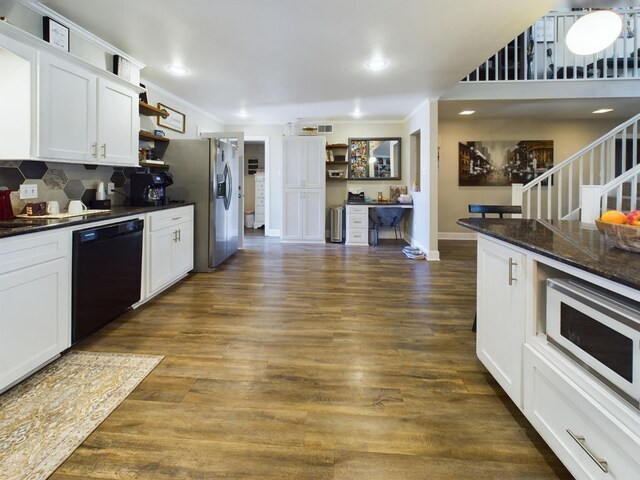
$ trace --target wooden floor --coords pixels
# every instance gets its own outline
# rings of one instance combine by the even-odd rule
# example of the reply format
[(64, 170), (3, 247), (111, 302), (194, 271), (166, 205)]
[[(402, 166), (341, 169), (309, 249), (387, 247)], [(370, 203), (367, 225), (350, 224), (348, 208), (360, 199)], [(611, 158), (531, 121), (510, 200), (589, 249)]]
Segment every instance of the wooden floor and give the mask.
[(391, 240), (372, 247), (282, 245), (272, 238), (249, 236), (246, 248), (212, 274), (195, 274), (152, 302), (126, 315), (78, 346), (80, 350), (161, 354), (167, 356), (153, 372), (50, 478), (58, 480), (82, 479), (369, 479), (477, 479), (571, 479), (570, 475), (475, 358), (475, 336), (470, 330), (475, 310), (475, 242), (440, 242), (442, 262), (408, 260), (401, 252), (402, 245)]

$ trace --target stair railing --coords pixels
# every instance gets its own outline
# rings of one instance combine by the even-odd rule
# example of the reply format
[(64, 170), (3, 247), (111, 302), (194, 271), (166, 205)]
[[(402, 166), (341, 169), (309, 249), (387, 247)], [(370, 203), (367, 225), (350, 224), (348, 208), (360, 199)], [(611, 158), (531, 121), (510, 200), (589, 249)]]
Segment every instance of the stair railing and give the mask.
[[(512, 184), (512, 205), (522, 205), (523, 217), (542, 219), (575, 219), (579, 217), (582, 198), (582, 185), (614, 185), (616, 178), (627, 173), (638, 165), (638, 126), (640, 119), (639, 114), (615, 128), (579, 151), (526, 184)], [(637, 194), (637, 186), (631, 185), (631, 190)], [(602, 195), (610, 195), (609, 191)]]

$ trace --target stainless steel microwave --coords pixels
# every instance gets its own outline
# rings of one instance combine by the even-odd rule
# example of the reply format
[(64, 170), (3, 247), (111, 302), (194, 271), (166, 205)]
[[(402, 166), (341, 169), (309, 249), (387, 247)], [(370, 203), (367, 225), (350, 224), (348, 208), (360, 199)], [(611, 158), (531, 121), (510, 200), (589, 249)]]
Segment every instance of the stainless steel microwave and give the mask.
[(638, 303), (584, 282), (567, 279), (547, 279), (547, 303), (546, 308), (547, 340), (576, 362), (587, 371), (636, 407), (640, 409), (640, 307)]

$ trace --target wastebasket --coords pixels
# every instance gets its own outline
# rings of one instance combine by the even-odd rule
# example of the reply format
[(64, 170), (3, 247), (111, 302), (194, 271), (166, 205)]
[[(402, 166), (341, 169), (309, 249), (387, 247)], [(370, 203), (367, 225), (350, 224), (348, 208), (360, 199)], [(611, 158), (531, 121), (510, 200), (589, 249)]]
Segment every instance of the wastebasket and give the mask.
[(334, 243), (341, 243), (344, 241), (343, 226), (344, 207), (340, 206), (335, 206), (330, 208), (330, 241)]
[(254, 228), (255, 213), (254, 210), (245, 210), (245, 228), (250, 228), (250, 229)]

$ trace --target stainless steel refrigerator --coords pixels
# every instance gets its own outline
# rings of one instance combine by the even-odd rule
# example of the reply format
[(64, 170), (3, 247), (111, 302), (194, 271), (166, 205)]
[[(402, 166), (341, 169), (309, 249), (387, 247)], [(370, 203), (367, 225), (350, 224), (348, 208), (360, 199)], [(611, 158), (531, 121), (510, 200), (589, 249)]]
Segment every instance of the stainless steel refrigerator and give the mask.
[(169, 170), (173, 177), (173, 185), (168, 189), (167, 194), (171, 200), (182, 200), (195, 203), (195, 249), (194, 270), (198, 272), (209, 272), (237, 252), (240, 231), (241, 193), (241, 169), (243, 158), (243, 141), (242, 134), (210, 134), (209, 138), (194, 140), (177, 140), (171, 139), (163, 159), (170, 166)]

